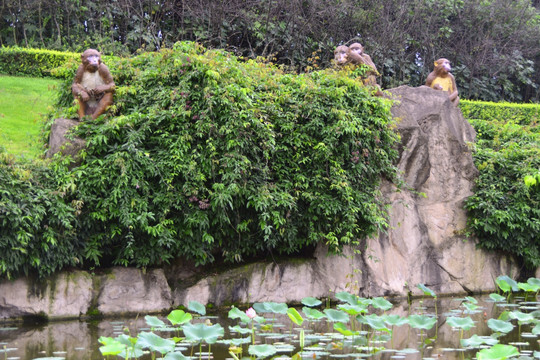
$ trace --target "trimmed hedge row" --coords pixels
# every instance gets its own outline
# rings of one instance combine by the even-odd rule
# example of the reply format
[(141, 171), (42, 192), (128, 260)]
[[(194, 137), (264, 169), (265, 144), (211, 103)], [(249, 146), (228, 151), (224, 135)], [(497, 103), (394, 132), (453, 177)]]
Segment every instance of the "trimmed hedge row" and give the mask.
[(511, 121), (521, 125), (527, 125), (540, 121), (540, 106), (537, 104), (526, 104), (508, 103), (504, 102), (498, 103), (481, 101), (461, 100), (459, 104), (465, 118), (470, 119), (493, 120), (498, 119), (506, 122)]
[[(79, 63), (80, 59), (80, 54), (76, 53), (50, 50), (14, 47), (0, 47), (0, 74), (16, 76), (49, 77), (56, 77), (63, 78), (65, 74), (61, 72), (53, 72), (52, 70), (62, 66), (69, 62)], [(116, 58), (112, 56), (103, 56), (104, 61), (109, 61)]]

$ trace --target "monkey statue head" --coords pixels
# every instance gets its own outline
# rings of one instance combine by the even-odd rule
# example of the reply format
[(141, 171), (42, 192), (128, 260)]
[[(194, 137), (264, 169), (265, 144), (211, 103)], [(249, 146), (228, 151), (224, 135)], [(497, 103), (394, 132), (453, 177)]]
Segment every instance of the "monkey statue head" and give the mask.
[(86, 71), (94, 72), (98, 70), (99, 66), (101, 63), (101, 55), (97, 50), (93, 49), (86, 49), (81, 55), (81, 59)]
[(349, 47), (348, 49), (348, 47), (344, 45), (339, 45), (334, 51), (334, 59), (336, 64), (339, 65), (343, 65), (347, 64), (348, 60)]
[(359, 43), (354, 43), (349, 46), (349, 52), (355, 54), (356, 54), (360, 56), (363, 54), (363, 46)]
[(444, 58), (440, 58), (434, 62), (434, 66), (435, 66), (434, 70), (437, 75), (443, 77), (447, 75), (451, 70), (450, 62), (449, 60)]

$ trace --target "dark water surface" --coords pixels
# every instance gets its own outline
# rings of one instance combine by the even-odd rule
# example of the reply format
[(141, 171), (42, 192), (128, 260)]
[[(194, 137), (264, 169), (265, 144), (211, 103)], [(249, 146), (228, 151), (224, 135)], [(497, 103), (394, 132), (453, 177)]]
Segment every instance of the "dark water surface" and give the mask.
[[(150, 331), (144, 319), (144, 313), (138, 317), (122, 319), (110, 319), (89, 322), (75, 321), (52, 322), (45, 324), (23, 323), (0, 323), (0, 360), (12, 359), (29, 360), (49, 357), (86, 360), (104, 359), (99, 350), (99, 337), (104, 336), (114, 337), (125, 332), (135, 337), (140, 331)], [(514, 305), (497, 304), (484, 297), (478, 297), (480, 309), (473, 313), (468, 313), (462, 305), (464, 299), (444, 298), (437, 300), (438, 321), (436, 325), (426, 333), (406, 325), (394, 328), (393, 340), (376, 342), (378, 333), (370, 340), (370, 346), (385, 347), (387, 350), (371, 355), (371, 359), (472, 359), (479, 349), (465, 350), (460, 346), (460, 330), (454, 329), (445, 322), (448, 316), (469, 316), (475, 321), (475, 327), (463, 333), (463, 338), (468, 338), (475, 334), (480, 336), (494, 333), (487, 325), (487, 319), (496, 318), (505, 310), (519, 310), (525, 312), (531, 312), (540, 309), (539, 303), (529, 301), (518, 307)], [(310, 322), (306, 320), (303, 325), (306, 337), (305, 359), (355, 359), (366, 356), (366, 351), (360, 352), (351, 345), (351, 340), (344, 339), (342, 335), (332, 329), (332, 325), (325, 322)], [(295, 350), (278, 354), (286, 359), (298, 351), (298, 340), (299, 328), (291, 326), (291, 322), (286, 315), (275, 318), (270, 314), (265, 314), (269, 322), (275, 321), (275, 325), (271, 331), (257, 331), (257, 343), (267, 343), (284, 342), (295, 346)], [(524, 355), (533, 356), (533, 352), (539, 350), (538, 337), (531, 334), (530, 325), (523, 325), (520, 330), (514, 320), (516, 326), (513, 332), (500, 338), (500, 343), (516, 345)], [(414, 314), (435, 314), (435, 304), (432, 299), (414, 301), (410, 306), (405, 302), (395, 304), (386, 314), (397, 314), (404, 317)], [(230, 321), (227, 317), (228, 309), (214, 317), (196, 319), (192, 322), (208, 321), (221, 324), (225, 329), (226, 337), (245, 337), (249, 335), (230, 334), (228, 326), (236, 325), (238, 321)], [(219, 360), (230, 358), (227, 344), (213, 344), (211, 350), (214, 359)], [(187, 356), (197, 353), (200, 348), (186, 345), (181, 352)], [(179, 334), (155, 332), (163, 337), (177, 336)], [(371, 313), (383, 314), (380, 310), (374, 311), (370, 308)], [(248, 345), (244, 345), (244, 354), (246, 357)], [(203, 345), (203, 352), (208, 350), (208, 345)], [(150, 359), (150, 355), (146, 355), (140, 359)], [(157, 316), (166, 322), (166, 316)], [(364, 325), (364, 330), (369, 329)]]

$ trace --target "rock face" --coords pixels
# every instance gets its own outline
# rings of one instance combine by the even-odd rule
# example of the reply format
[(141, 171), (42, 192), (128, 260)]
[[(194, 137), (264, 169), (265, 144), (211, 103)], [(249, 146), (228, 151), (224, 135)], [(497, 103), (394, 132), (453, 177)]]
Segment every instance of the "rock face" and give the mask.
[(51, 128), (51, 131), (49, 139), (49, 147), (46, 155), (48, 158), (59, 152), (60, 152), (64, 155), (71, 155), (73, 159), (76, 157), (81, 149), (85, 147), (85, 141), (76, 137), (69, 139), (66, 135), (71, 128), (79, 124), (79, 121), (70, 119), (59, 118), (55, 120)]
[(401, 136), (399, 168), (407, 185), (398, 192), (392, 184), (382, 184), (382, 191), (391, 208), (389, 215), (390, 229), (374, 238), (365, 240), (360, 248), (346, 248), (342, 256), (328, 255), (324, 245), (317, 248), (312, 259), (290, 259), (278, 262), (259, 262), (221, 271), (200, 269), (184, 262), (144, 273), (138, 269), (115, 268), (106, 274), (92, 275), (82, 272), (60, 274), (38, 286), (25, 279), (0, 283), (0, 319), (41, 313), (51, 317), (75, 317), (96, 311), (107, 315), (160, 311), (193, 301), (223, 305), (230, 303), (249, 303), (265, 301), (298, 302), (304, 297), (331, 298), (336, 291), (348, 291), (364, 296), (405, 296), (410, 293), (422, 295), (416, 285), (421, 283), (436, 291), (439, 295), (472, 292), (491, 291), (495, 289), (494, 279), (500, 275), (517, 276), (518, 268), (511, 258), (477, 249), (472, 240), (466, 240), (462, 234), (466, 221), (463, 202), (470, 195), (474, 178), (477, 174), (468, 145), (475, 137), (474, 129), (464, 120), (460, 110), (451, 104), (446, 93), (425, 87), (413, 88), (404, 86), (389, 91), (397, 102), (392, 109), (393, 116), (398, 119), (398, 130)]

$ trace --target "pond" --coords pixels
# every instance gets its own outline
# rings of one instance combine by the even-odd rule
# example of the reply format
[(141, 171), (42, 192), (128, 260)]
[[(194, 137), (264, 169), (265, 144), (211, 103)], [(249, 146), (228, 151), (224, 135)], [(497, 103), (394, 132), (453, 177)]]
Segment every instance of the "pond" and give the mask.
[[(363, 299), (341, 292), (342, 302), (332, 305), (332, 310), (340, 308), (339, 312), (329, 312), (326, 304), (312, 305), (324, 318), (316, 321), (317, 314), (302, 306), (290, 311), (285, 304), (271, 303), (253, 304), (258, 316), (254, 320), (246, 319), (245, 309), (227, 309), (215, 316), (201, 316), (190, 307), (175, 314), (194, 318), (183, 324), (198, 324), (205, 328), (222, 327), (224, 336), (216, 336), (217, 341), (209, 346), (206, 342), (186, 341), (180, 326), (173, 327), (166, 315), (85, 322), (79, 321), (52, 322), (45, 324), (14, 324), (0, 323), (0, 360), (12, 359), (31, 360), (40, 358), (93, 360), (122, 358), (115, 356), (104, 356), (100, 350), (100, 340), (129, 335), (142, 341), (142, 334), (156, 334), (161, 339), (175, 339), (174, 352), (183, 354), (176, 357), (171, 354), (165, 359), (181, 359), (188, 357), (220, 360), (232, 357), (230, 350), (239, 349), (243, 352), (234, 354), (238, 358), (249, 356), (248, 349), (253, 349), (253, 357), (288, 359), (297, 354), (294, 359), (354, 359), (367, 357), (374, 359), (473, 359), (481, 348), (491, 348), (494, 342), (511, 345), (519, 351), (522, 358), (540, 358), (539, 341), (540, 326), (536, 325), (540, 316), (540, 307), (535, 294), (527, 298), (515, 297), (509, 302), (502, 296), (488, 296), (436, 299), (428, 296), (409, 303), (405, 301), (389, 305), (383, 298)], [(141, 359), (161, 358), (159, 352), (149, 353), (152, 346), (148, 345)], [(255, 334), (255, 345), (271, 344), (270, 349), (248, 347), (253, 343), (251, 325)], [(511, 329), (504, 329), (504, 324), (512, 324)], [(344, 313), (348, 318), (338, 321)], [(241, 323), (240, 314), (247, 323)], [(365, 300), (367, 306), (358, 305)], [(290, 316), (281, 310), (289, 311)], [(356, 317), (355, 312), (363, 313)]]

